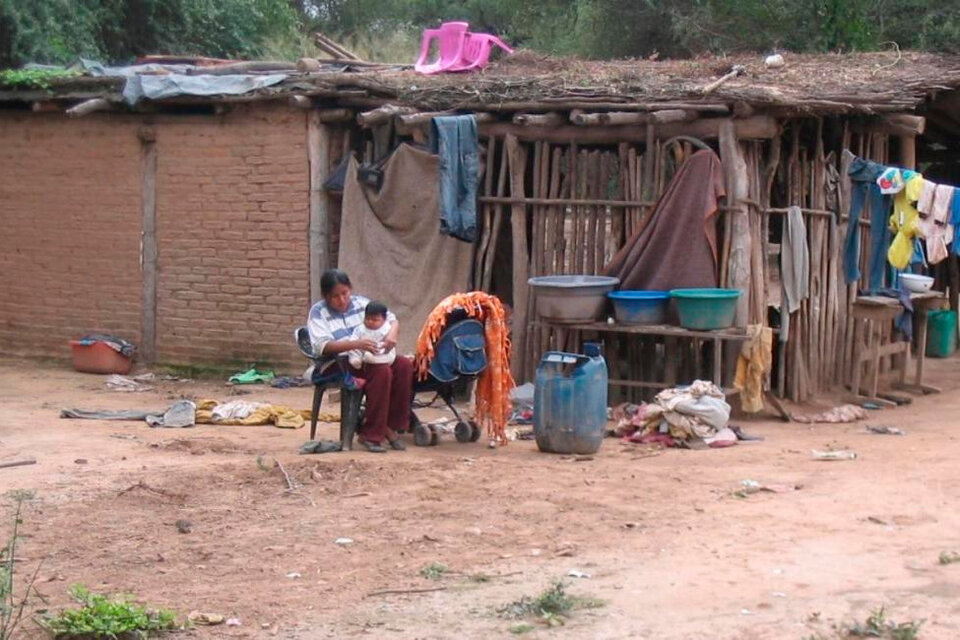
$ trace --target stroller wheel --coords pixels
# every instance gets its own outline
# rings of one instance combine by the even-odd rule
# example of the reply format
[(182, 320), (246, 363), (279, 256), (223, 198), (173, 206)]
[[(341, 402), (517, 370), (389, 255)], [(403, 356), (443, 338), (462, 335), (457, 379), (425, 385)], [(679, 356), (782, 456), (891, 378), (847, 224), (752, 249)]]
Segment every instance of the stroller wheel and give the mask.
[(470, 421), (469, 426), (470, 424), (471, 432), (470, 441), (475, 442), (479, 440), (482, 434), (482, 430), (479, 426), (475, 421)]
[(437, 446), (439, 442), (439, 434), (436, 428), (431, 425), (429, 428), (430, 434), (430, 439), (429, 446)]
[(409, 418), (409, 424), (408, 428), (409, 432), (414, 432), (422, 424), (420, 420), (416, 414), (411, 410)]
[(436, 443), (436, 434), (427, 426), (418, 422), (413, 428), (414, 440), (415, 445), (422, 447), (431, 446)]
[(467, 443), (471, 441), (472, 435), (472, 430), (471, 425), (466, 422), (460, 421), (455, 427), (454, 433), (457, 441), (461, 443)]

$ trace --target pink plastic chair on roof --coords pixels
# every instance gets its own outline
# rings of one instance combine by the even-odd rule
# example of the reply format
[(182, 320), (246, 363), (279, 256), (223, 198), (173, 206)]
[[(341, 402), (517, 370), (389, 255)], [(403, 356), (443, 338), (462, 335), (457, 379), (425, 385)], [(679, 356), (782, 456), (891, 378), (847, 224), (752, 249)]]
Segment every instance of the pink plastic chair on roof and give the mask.
[[(461, 59), (467, 35), (468, 23), (464, 22), (448, 22), (442, 24), (440, 28), (424, 30), (422, 40), (420, 54), (415, 66), (416, 71), (425, 74), (432, 74), (449, 70), (456, 65), (461, 64)], [(428, 58), (433, 41), (437, 40), (439, 55), (436, 60), (428, 63)]]
[(488, 64), (493, 45), (498, 46), (509, 54), (513, 54), (513, 50), (497, 37), (486, 33), (468, 33), (463, 47), (459, 62), (448, 70), (453, 71), (466, 71), (483, 68)]

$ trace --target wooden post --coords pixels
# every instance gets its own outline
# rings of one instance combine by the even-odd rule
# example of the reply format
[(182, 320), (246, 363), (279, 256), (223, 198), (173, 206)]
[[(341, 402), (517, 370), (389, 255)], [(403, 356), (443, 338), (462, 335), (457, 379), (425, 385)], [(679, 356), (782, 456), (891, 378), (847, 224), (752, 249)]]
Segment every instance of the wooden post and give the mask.
[(141, 144), (141, 331), (139, 353), (144, 362), (151, 363), (156, 360), (156, 317), (157, 261), (158, 255), (156, 235), (156, 184), (157, 164), (156, 135), (152, 128), (142, 127), (139, 133)]
[[(518, 382), (522, 376), (526, 346), (528, 312), (527, 305), (529, 262), (528, 255), (525, 204), (514, 204), (511, 209), (511, 218), (513, 254), (513, 317), (512, 356), (511, 369)], [(526, 151), (514, 135), (507, 135), (505, 143), (509, 159), (510, 179), (511, 197), (524, 197), (524, 182), (526, 167)]]
[(311, 303), (320, 299), (320, 279), (323, 271), (329, 267), (329, 201), (322, 186), (329, 174), (329, 154), (330, 132), (329, 127), (320, 122), (320, 112), (315, 110), (310, 112), (307, 118), (307, 144), (310, 179), (309, 186), (309, 251), (310, 297)]
[(916, 139), (914, 135), (904, 135), (899, 136), (900, 154), (900, 164), (903, 168), (912, 169), (916, 169)]
[(729, 258), (727, 286), (741, 291), (741, 297), (738, 301), (735, 322), (736, 326), (745, 326), (748, 318), (749, 303), (750, 261), (751, 248), (748, 212), (742, 201), (747, 197), (748, 183), (745, 164), (732, 120), (727, 119), (720, 127), (719, 138), (720, 153), (725, 177), (725, 186), (727, 194), (727, 206), (731, 208), (727, 213), (731, 218), (730, 254)]

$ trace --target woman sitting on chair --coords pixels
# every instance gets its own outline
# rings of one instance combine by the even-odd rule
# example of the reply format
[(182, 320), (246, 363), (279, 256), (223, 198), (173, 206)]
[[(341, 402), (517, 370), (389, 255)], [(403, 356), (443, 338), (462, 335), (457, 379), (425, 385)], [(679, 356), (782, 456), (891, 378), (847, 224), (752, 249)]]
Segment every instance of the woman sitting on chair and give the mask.
[[(316, 303), (309, 312), (307, 326), (315, 351), (332, 362), (336, 356), (355, 350), (371, 353), (388, 352), (396, 346), (399, 325), (394, 313), (387, 311), (387, 320), (392, 328), (380, 344), (370, 339), (351, 339), (354, 330), (363, 323), (368, 299), (352, 293), (351, 281), (346, 273), (337, 269), (329, 269), (322, 274), (320, 285), (323, 300)], [(365, 419), (359, 434), (359, 441), (369, 452), (385, 453), (384, 440), (395, 450), (406, 449), (398, 434), (408, 430), (413, 380), (413, 363), (409, 358), (398, 356), (390, 366), (364, 366), (358, 375), (365, 380), (364, 390), (366, 397)]]

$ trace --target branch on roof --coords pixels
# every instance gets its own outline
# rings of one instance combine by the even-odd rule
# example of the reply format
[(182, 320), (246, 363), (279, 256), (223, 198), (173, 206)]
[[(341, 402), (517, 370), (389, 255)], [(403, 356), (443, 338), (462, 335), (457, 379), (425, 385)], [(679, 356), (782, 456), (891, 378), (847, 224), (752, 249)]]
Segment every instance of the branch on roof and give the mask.
[(66, 115), (70, 117), (81, 117), (99, 111), (112, 110), (113, 104), (104, 98), (94, 98), (80, 103), (66, 110)]

